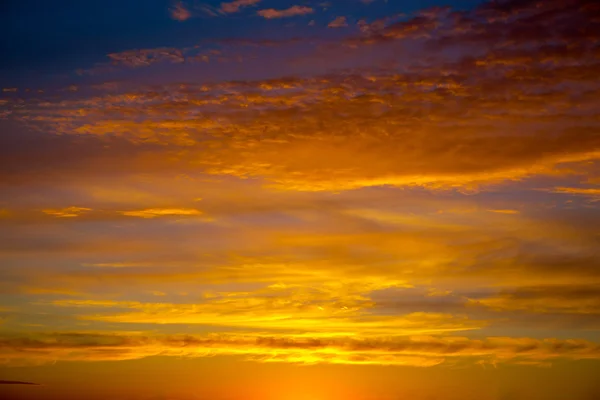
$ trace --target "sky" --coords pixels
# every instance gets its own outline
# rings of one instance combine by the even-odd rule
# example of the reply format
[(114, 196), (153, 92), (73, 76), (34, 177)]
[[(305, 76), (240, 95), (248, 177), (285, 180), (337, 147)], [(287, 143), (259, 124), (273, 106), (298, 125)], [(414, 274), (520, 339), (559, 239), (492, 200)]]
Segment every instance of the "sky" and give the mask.
[(338, 400), (590, 400), (600, 398), (600, 122), (600, 3), (594, 0), (327, 0), (142, 1), (124, 0), (8, 0), (0, 4), (0, 334), (0, 398), (23, 400)]

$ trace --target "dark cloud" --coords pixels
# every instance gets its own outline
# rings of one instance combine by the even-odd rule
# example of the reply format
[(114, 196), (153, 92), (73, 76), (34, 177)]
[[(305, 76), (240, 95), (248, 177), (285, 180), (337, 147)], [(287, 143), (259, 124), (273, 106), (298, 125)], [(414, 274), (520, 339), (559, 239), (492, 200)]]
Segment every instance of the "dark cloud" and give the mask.
[(480, 304), (495, 310), (502, 311), (521, 311), (535, 313), (576, 314), (594, 315), (596, 316), (600, 315), (600, 285), (594, 284), (587, 285), (583, 284), (561, 285), (549, 285), (528, 287), (523, 287), (502, 292), (494, 296), (475, 300), (475, 304)]
[(0, 385), (29, 385), (40, 386), (40, 384), (36, 383), (27, 382), (21, 381), (0, 380)]
[(136, 67), (147, 66), (154, 63), (164, 62), (166, 61), (174, 63), (181, 63), (185, 61), (185, 59), (181, 50), (176, 48), (157, 48), (151, 49), (130, 50), (118, 53), (112, 53), (107, 55), (111, 60), (113, 64), (117, 65), (122, 64), (129, 67)]
[(522, 48), (529, 45), (528, 50), (533, 57), (539, 50), (535, 47), (556, 44), (560, 44), (589, 49), (597, 45), (600, 32), (594, 22), (598, 20), (600, 13), (597, 3), (593, 0), (543, 1), (545, 2), (532, 1), (508, 0), (486, 2), (472, 10), (462, 11), (453, 11), (447, 8), (437, 7), (422, 11), (401, 21), (390, 23), (381, 29), (364, 31), (369, 35), (363, 39), (364, 43), (376, 43), (387, 42), (391, 40), (424, 39), (430, 48), (442, 49), (451, 46), (463, 47), (470, 46), (471, 53), (487, 49)]

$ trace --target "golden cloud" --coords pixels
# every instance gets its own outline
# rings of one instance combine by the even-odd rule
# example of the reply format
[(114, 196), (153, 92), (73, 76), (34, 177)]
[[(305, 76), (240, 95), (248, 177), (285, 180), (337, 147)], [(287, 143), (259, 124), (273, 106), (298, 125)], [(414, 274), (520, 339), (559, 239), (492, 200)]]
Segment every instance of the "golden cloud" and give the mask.
[(176, 208), (153, 208), (151, 209), (138, 210), (128, 211), (122, 211), (121, 213), (126, 216), (134, 217), (147, 218), (165, 217), (174, 216), (199, 216), (203, 214), (202, 212), (196, 209)]
[(72, 206), (61, 209), (48, 209), (42, 210), (45, 214), (57, 217), (65, 218), (78, 217), (87, 212), (92, 210), (89, 208)]
[[(485, 321), (471, 320), (465, 316), (436, 313), (415, 312), (404, 315), (390, 315), (380, 314), (367, 293), (401, 284), (391, 281), (363, 280), (363, 282), (330, 283), (312, 286), (275, 284), (254, 292), (205, 293), (203, 300), (195, 304), (147, 303), (132, 301), (76, 300), (72, 299), (52, 301), (55, 306), (84, 308), (90, 310), (96, 308), (108, 309), (109, 313), (95, 314), (87, 313), (78, 317), (85, 320), (126, 323), (183, 324), (198, 324), (260, 330), (275, 330), (293, 335), (304, 335), (311, 332), (329, 336), (338, 336), (352, 334), (366, 336), (389, 334), (394, 335), (427, 334), (478, 329), (486, 325)], [(115, 309), (129, 309), (129, 312), (109, 312)]]
[(476, 363), (524, 363), (545, 365), (549, 362), (561, 359), (574, 360), (600, 358), (600, 349), (597, 343), (581, 340), (565, 340), (497, 337), (482, 339), (470, 339), (463, 337), (443, 337), (421, 336), (402, 338), (376, 339), (328, 338), (301, 338), (295, 339), (272, 336), (213, 335), (207, 336), (176, 335), (150, 336), (115, 334), (73, 333), (40, 334), (23, 337), (0, 337), (0, 353), (6, 365), (42, 364), (57, 361), (98, 361), (135, 359), (154, 356), (201, 357), (216, 355), (239, 355), (258, 362), (286, 362), (306, 364), (324, 363), (347, 364), (402, 365), (427, 367), (446, 363), (450, 365)]

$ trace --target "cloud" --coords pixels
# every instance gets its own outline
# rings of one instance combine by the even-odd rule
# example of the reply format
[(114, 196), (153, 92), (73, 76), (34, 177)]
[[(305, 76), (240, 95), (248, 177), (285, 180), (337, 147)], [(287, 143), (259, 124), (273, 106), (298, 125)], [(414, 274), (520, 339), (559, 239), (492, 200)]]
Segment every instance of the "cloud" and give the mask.
[(600, 188), (586, 188), (564, 187), (557, 187), (551, 190), (554, 193), (561, 193), (565, 194), (578, 195), (596, 197), (600, 196)]
[[(360, 23), (364, 34), (336, 45), (358, 57), (367, 45), (377, 43), (383, 46), (412, 45), (415, 57), (393, 58), (396, 68), (377, 68), (378, 59), (362, 70), (342, 69), (339, 74), (252, 81), (234, 81), (203, 84), (169, 85), (74, 101), (49, 102), (43, 108), (31, 103), (11, 112), (11, 117), (23, 122), (51, 127), (58, 132), (103, 137), (122, 137), (136, 144), (155, 143), (172, 147), (190, 147), (177, 153), (179, 168), (215, 175), (262, 179), (273, 188), (301, 191), (336, 191), (386, 185), (404, 187), (453, 188), (474, 189), (487, 185), (521, 181), (540, 176), (569, 176), (584, 173), (600, 154), (595, 102), (597, 66), (594, 30), (585, 30), (588, 40), (572, 41), (575, 30), (569, 28), (594, 19), (594, 12), (578, 1), (565, 8), (561, 2), (545, 2), (541, 9), (506, 3), (514, 16), (508, 19), (500, 7), (480, 7), (473, 10), (451, 12), (446, 8), (432, 8), (407, 17), (389, 17), (370, 23)], [(177, 50), (164, 48), (124, 52), (111, 55), (117, 65), (138, 67), (161, 61), (179, 63), (191, 57), (182, 49)], [(208, 139), (215, 146), (209, 151), (201, 144)], [(451, 58), (441, 50), (454, 45)], [(283, 16), (283, 11), (270, 11), (264, 15)], [(560, 23), (560, 29), (548, 31), (554, 22)], [(319, 155), (313, 160), (305, 155), (314, 152)], [(545, 41), (546, 33), (552, 36), (552, 44)], [(289, 128), (289, 117), (293, 116), (295, 124)], [(581, 140), (571, 140), (576, 131)]]
[(182, 51), (180, 49), (172, 48), (155, 48), (153, 49), (143, 49), (129, 50), (117, 53), (112, 53), (108, 55), (114, 65), (123, 65), (132, 68), (146, 66), (156, 63), (166, 62), (173, 63), (181, 63), (185, 61)]
[(180, 217), (183, 216), (198, 216), (203, 214), (202, 212), (196, 209), (176, 208), (154, 208), (150, 209), (125, 211), (120, 212), (124, 215), (132, 217), (149, 218), (176, 216)]
[(345, 16), (340, 16), (338, 17), (337, 17), (327, 25), (330, 28), (339, 28), (346, 27), (348, 26), (347, 19)]
[(28, 382), (20, 381), (1, 380), (0, 381), (0, 385), (29, 385), (40, 386), (40, 384)]
[(146, 266), (145, 264), (141, 263), (135, 263), (116, 262), (112, 263), (86, 263), (82, 264), (83, 266), (88, 267), (109, 268), (124, 268), (141, 267)]
[(175, 1), (169, 10), (171, 18), (178, 21), (185, 21), (191, 18), (191, 12), (182, 1)]
[(382, 18), (384, 19), (379, 19), (369, 23), (364, 19), (358, 20), (357, 25), (362, 33), (368, 35), (373, 35), (378, 33), (382, 31), (388, 23), (388, 18)]
[(87, 212), (92, 211), (92, 209), (88, 208), (72, 206), (67, 208), (59, 209), (48, 209), (42, 210), (45, 214), (57, 217), (65, 218), (78, 217)]
[[(327, 363), (342, 364), (402, 365), (428, 367), (443, 364), (451, 365), (481, 363), (523, 363), (547, 365), (550, 361), (561, 360), (600, 359), (600, 347), (592, 342), (581, 340), (538, 339), (497, 337), (482, 339), (470, 339), (462, 337), (435, 337), (427, 336), (404, 338), (373, 339), (329, 338), (289, 338), (273, 336), (214, 335), (208, 336), (176, 335), (151, 336), (111, 334), (59, 333), (55, 334), (40, 334), (24, 338), (0, 337), (0, 353), (8, 366), (23, 365), (33, 362), (41, 363), (53, 360), (66, 361), (98, 361), (136, 359), (156, 355), (186, 357), (202, 357), (214, 355), (240, 355), (257, 362), (283, 362), (305, 364)], [(33, 360), (30, 350), (36, 350)]]
[(482, 305), (498, 311), (523, 311), (531, 313), (591, 314), (596, 315), (600, 315), (600, 286), (592, 284), (588, 285), (583, 284), (581, 285), (551, 285), (528, 287), (524, 287), (512, 290), (508, 290), (495, 296), (480, 299), (472, 300), (472, 304)]
[(518, 214), (519, 212), (518, 210), (508, 209), (490, 209), (489, 212), (504, 214)]
[(234, 1), (221, 3), (221, 10), (226, 13), (237, 13), (243, 8), (251, 6), (256, 5), (262, 1), (260, 0), (236, 0)]
[(266, 9), (260, 10), (257, 14), (267, 19), (284, 18), (303, 15), (311, 14), (315, 11), (311, 8), (306, 6), (301, 6), (295, 5), (289, 8), (280, 10), (274, 9)]
[[(383, 43), (395, 40), (426, 40), (429, 46), (438, 50), (449, 46), (468, 47), (472, 50), (478, 46), (492, 52), (518, 49), (525, 52), (529, 51), (528, 56), (541, 61), (545, 59), (537, 51), (547, 47), (552, 47), (548, 39), (552, 38), (555, 44), (561, 45), (581, 40), (577, 50), (573, 49), (562, 54), (568, 57), (586, 57), (592, 55), (586, 51), (580, 54), (580, 49), (589, 48), (598, 33), (586, 28), (581, 30), (573, 29), (583, 20), (590, 21), (597, 17), (598, 10), (592, 6), (585, 0), (575, 0), (570, 2), (548, 1), (538, 7), (534, 2), (514, 0), (500, 2), (485, 2), (470, 10), (454, 11), (447, 7), (434, 7), (420, 11), (402, 20), (388, 24), (385, 28), (369, 38), (364, 39), (363, 44)], [(532, 45), (537, 50), (525, 49), (525, 45)], [(558, 29), (551, 28), (559, 25)]]
[[(115, 323), (190, 324), (206, 324), (238, 329), (276, 330), (293, 334), (320, 334), (330, 336), (353, 334), (358, 336), (428, 334), (478, 329), (486, 325), (485, 321), (471, 320), (465, 316), (431, 312), (413, 312), (403, 315), (385, 315), (380, 313), (384, 308), (378, 306), (369, 296), (369, 292), (400, 285), (391, 281), (363, 280), (362, 284), (350, 281), (334, 284), (293, 285), (275, 284), (252, 292), (204, 293), (204, 300), (196, 304), (182, 304), (105, 301), (64, 299), (51, 302), (54, 306), (90, 309), (87, 313), (80, 315), (80, 319)], [(100, 314), (92, 314), (94, 308), (108, 309)], [(128, 312), (109, 312), (117, 309), (129, 309)]]
[(395, 22), (386, 26), (384, 28), (377, 32), (377, 41), (385, 42), (391, 39), (397, 40), (402, 39), (432, 38), (435, 31), (439, 25), (439, 20), (430, 16), (419, 15), (403, 21)]
[[(501, 80), (507, 93), (515, 92), (502, 99), (485, 90), (488, 79), (472, 74), (470, 80), (419, 71), (398, 76), (387, 74), (296, 79), (287, 82), (266, 81), (205, 86), (206, 90), (190, 87), (182, 89), (169, 88), (169, 97), (150, 92), (93, 99), (94, 107), (83, 114), (72, 112), (71, 107), (92, 106), (92, 101), (72, 105), (61, 103), (56, 111), (57, 117), (38, 116), (38, 120), (56, 126), (57, 131), (95, 136), (119, 135), (135, 143), (160, 143), (166, 145), (190, 146), (187, 152), (179, 152), (179, 166), (193, 161), (195, 168), (215, 175), (262, 177), (276, 187), (289, 190), (349, 190), (367, 186), (475, 187), (487, 183), (513, 182), (537, 175), (569, 174), (569, 170), (560, 167), (569, 163), (577, 168), (577, 164), (598, 159), (599, 148), (597, 131), (592, 115), (578, 115), (578, 122), (570, 119), (577, 110), (567, 107), (561, 117), (562, 123), (549, 124), (550, 119), (558, 118), (556, 115), (549, 115), (545, 107), (555, 101), (557, 107), (563, 100), (562, 90), (556, 89), (552, 99), (535, 93), (523, 95), (513, 79)], [(219, 151), (203, 151), (201, 135), (210, 134)], [(535, 134), (507, 135), (506, 125), (521, 131), (536, 125)], [(403, 94), (384, 94), (377, 88), (381, 86), (403, 86)], [(284, 131), (289, 114), (294, 111), (296, 125)], [(452, 99), (464, 105), (451, 110), (442, 106)], [(315, 151), (320, 157), (309, 163), (303, 155)], [(426, 116), (415, 117), (422, 113), (422, 103), (429, 104), (430, 109)], [(171, 96), (185, 95), (189, 100), (185, 102), (172, 101)], [(400, 128), (407, 140), (395, 140)], [(580, 141), (571, 141), (574, 130), (579, 132)], [(391, 157), (392, 153), (403, 152), (403, 159)], [(484, 96), (486, 101), (474, 102), (474, 96)], [(371, 133), (366, 136), (361, 133), (368, 124)], [(189, 116), (204, 109), (206, 112), (197, 117)], [(243, 146), (257, 151), (241, 152)], [(226, 86), (230, 92), (224, 95), (221, 91)], [(502, 125), (492, 123), (501, 117)], [(340, 113), (348, 113), (348, 117), (340, 118)], [(271, 87), (280, 87), (281, 91), (275, 91)], [(593, 106), (587, 101), (584, 108)], [(500, 107), (504, 115), (497, 115)], [(259, 112), (264, 118), (255, 118)], [(527, 102), (526, 108), (518, 103)], [(428, 139), (435, 134), (435, 141)]]
[[(117, 224), (126, 227), (116, 230), (109, 236), (93, 231), (83, 233), (67, 219), (47, 219), (38, 224), (33, 221), (16, 221), (1, 242), (2, 251), (15, 257), (40, 257), (59, 265), (62, 257), (75, 258), (77, 269), (66, 271), (54, 268), (31, 268), (12, 271), (6, 281), (17, 280), (20, 284), (47, 290), (58, 288), (94, 293), (101, 287), (112, 287), (117, 291), (127, 288), (133, 291), (150, 289), (170, 292), (169, 285), (184, 285), (188, 282), (252, 284), (260, 287), (283, 282), (299, 286), (294, 289), (315, 295), (328, 288), (327, 282), (396, 282), (400, 285), (417, 284), (452, 289), (466, 282), (474, 291), (495, 292), (500, 287), (593, 283), (600, 282), (595, 240), (596, 213), (578, 215), (569, 210), (558, 211), (550, 209), (536, 219), (532, 217), (530, 206), (538, 213), (540, 205), (532, 203), (517, 215), (490, 213), (486, 204), (479, 208), (474, 207), (486, 194), (468, 196), (469, 202), (450, 193), (417, 196), (418, 190), (376, 190), (334, 195), (318, 193), (271, 192), (268, 205), (261, 201), (270, 192), (262, 190), (255, 192), (248, 186), (228, 196), (222, 193), (212, 200), (203, 198), (203, 211), (217, 220), (215, 224), (196, 223), (197, 217), (162, 217), (140, 221), (132, 217), (122, 217)], [(448, 312), (457, 316), (469, 311), (462, 306), (451, 310), (420, 308), (423, 299), (415, 298), (405, 312)], [(271, 298), (289, 302), (289, 291), (269, 291)], [(195, 318), (192, 307), (184, 308), (180, 320)], [(238, 299), (265, 296), (256, 288)], [(94, 219), (96, 226), (111, 226), (115, 220)], [(177, 189), (161, 186), (175, 196), (183, 195)], [(394, 199), (402, 199), (404, 210), (397, 210)], [(489, 321), (489, 315), (476, 315), (473, 320)], [(363, 295), (368, 301), (370, 286), (365, 285)], [(373, 307), (360, 309), (367, 313), (375, 312)], [(97, 267), (81, 269), (80, 264)], [(136, 318), (151, 318), (140, 313)], [(193, 292), (205, 290), (198, 286)], [(453, 321), (461, 324), (461, 317)]]

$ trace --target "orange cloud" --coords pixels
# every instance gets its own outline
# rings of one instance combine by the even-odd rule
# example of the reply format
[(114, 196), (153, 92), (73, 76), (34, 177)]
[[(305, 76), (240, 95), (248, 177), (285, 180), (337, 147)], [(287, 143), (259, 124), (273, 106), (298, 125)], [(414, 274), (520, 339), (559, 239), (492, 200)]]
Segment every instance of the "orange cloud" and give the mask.
[(122, 211), (121, 213), (126, 216), (134, 217), (147, 218), (165, 217), (172, 216), (198, 216), (203, 214), (202, 212), (196, 209), (174, 208), (153, 208), (151, 209), (138, 210), (128, 211)]
[[(415, 76), (373, 75), (355, 75), (350, 78), (296, 79), (287, 82), (275, 81), (222, 84), (200, 88), (171, 89), (171, 96), (183, 89), (189, 101), (175, 104), (169, 98), (143, 92), (95, 99), (80, 105), (87, 107), (85, 112), (73, 112), (76, 105), (61, 104), (56, 112), (61, 116), (56, 122), (42, 115), (35, 118), (57, 126), (58, 131), (98, 136), (117, 135), (136, 143), (154, 143), (190, 147), (187, 151), (178, 153), (178, 165), (193, 163), (195, 169), (213, 174), (265, 178), (276, 188), (291, 190), (346, 190), (379, 185), (443, 187), (476, 187), (482, 184), (524, 179), (537, 175), (570, 174), (561, 165), (582, 163), (598, 159), (600, 152), (596, 127), (590, 125), (578, 131), (579, 141), (571, 141), (573, 130), (564, 122), (547, 128), (547, 132), (533, 135), (512, 135), (489, 121), (497, 120), (497, 107), (504, 107), (503, 123), (518, 129), (525, 123), (539, 123), (546, 120), (548, 102), (556, 101), (557, 108), (564, 100), (559, 90), (555, 100), (535, 94), (525, 95), (510, 81), (504, 82), (506, 91), (514, 90), (515, 101), (528, 103), (526, 107), (497, 99), (491, 91), (486, 101), (469, 104), (469, 116), (459, 109), (450, 113), (442, 105), (451, 99), (467, 99), (481, 92), (486, 80), (477, 83), (451, 82), (441, 76), (425, 78), (418, 72)], [(424, 120), (412, 120), (409, 116), (419, 112), (423, 101), (433, 107)], [(378, 87), (399, 86), (404, 87), (403, 95), (381, 94)], [(209, 151), (198, 143), (203, 133), (209, 134), (215, 147)], [(292, 109), (297, 123), (283, 130)], [(185, 116), (202, 109), (208, 110), (202, 117), (190, 119)], [(117, 106), (121, 113), (107, 116), (107, 112)], [(582, 124), (592, 118), (592, 114), (578, 117)], [(405, 140), (397, 141), (398, 129), (402, 130)], [(229, 95), (219, 91), (224, 87), (229, 87)], [(368, 124), (370, 135), (361, 134)], [(338, 117), (339, 113), (349, 113), (345, 118)], [(402, 158), (392, 157), (398, 153), (405, 154)], [(259, 112), (264, 118), (253, 118)]]
[(88, 267), (109, 268), (125, 268), (138, 267), (145, 266), (145, 264), (141, 263), (133, 263), (118, 262), (114, 263), (86, 263), (82, 264), (83, 266)]
[(78, 217), (87, 212), (91, 211), (91, 209), (82, 207), (71, 206), (66, 208), (60, 209), (48, 209), (42, 210), (45, 214), (57, 217), (65, 218), (74, 217)]
[[(369, 296), (369, 292), (397, 286), (402, 283), (372, 279), (369, 283), (365, 278), (362, 285), (348, 280), (339, 284), (288, 285), (277, 284), (249, 293), (242, 292), (204, 293), (204, 300), (196, 304), (147, 303), (124, 301), (86, 300), (56, 300), (51, 303), (56, 306), (85, 308), (91, 310), (78, 318), (85, 320), (126, 323), (181, 324), (207, 324), (247, 330), (274, 330), (291, 335), (321, 334), (328, 337), (352, 334), (358, 336), (428, 334), (479, 329), (486, 325), (485, 321), (472, 320), (464, 316), (430, 312), (415, 312), (402, 315), (388, 315), (380, 314), (376, 304)], [(90, 313), (94, 308), (117, 309), (131, 309), (127, 312), (94, 314)]]
[(519, 212), (518, 210), (508, 209), (490, 209), (489, 212), (504, 214), (519, 214)]
[(443, 364), (450, 365), (480, 363), (496, 364), (501, 363), (528, 363), (532, 365), (545, 365), (549, 362), (562, 359), (573, 360), (600, 358), (600, 348), (597, 343), (581, 340), (535, 339), (501, 337), (481, 339), (470, 339), (462, 337), (420, 337), (379, 339), (325, 338), (306, 338), (294, 339), (271, 336), (215, 335), (207, 336), (176, 335), (151, 336), (116, 334), (73, 333), (40, 334), (23, 337), (0, 337), (0, 353), (5, 364), (11, 366), (46, 363), (56, 361), (99, 361), (137, 359), (152, 356), (204, 357), (214, 355), (242, 355), (253, 361), (266, 362), (283, 362), (307, 364), (323, 363), (346, 364), (402, 365), (428, 367)]

